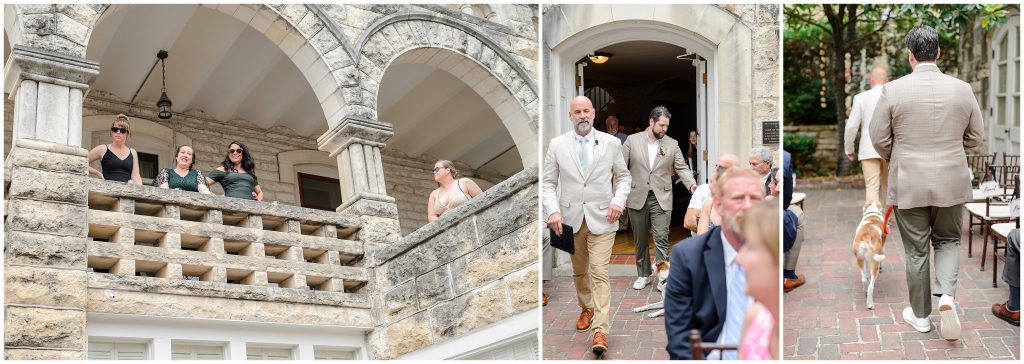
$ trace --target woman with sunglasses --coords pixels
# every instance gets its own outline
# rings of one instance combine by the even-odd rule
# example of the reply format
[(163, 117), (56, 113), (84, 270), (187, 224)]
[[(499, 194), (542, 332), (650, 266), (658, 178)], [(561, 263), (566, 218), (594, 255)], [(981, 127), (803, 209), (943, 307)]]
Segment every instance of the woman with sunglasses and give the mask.
[(136, 150), (127, 146), (126, 142), (130, 135), (130, 128), (127, 115), (118, 114), (111, 126), (111, 135), (112, 143), (100, 145), (91, 149), (88, 155), (88, 164), (100, 160), (102, 172), (90, 166), (87, 172), (102, 179), (142, 185), (138, 160), (138, 155)]
[(446, 212), (451, 210), (472, 198), (478, 195), (482, 192), (479, 186), (469, 178), (459, 178), (459, 172), (454, 167), (453, 162), (446, 160), (441, 160), (435, 163), (433, 170), (433, 177), (440, 187), (431, 192), (428, 203), (428, 221), (432, 222)]
[(174, 168), (165, 168), (160, 171), (155, 180), (155, 185), (161, 188), (168, 189), (176, 189), (195, 192), (199, 192), (205, 194), (212, 194), (208, 188), (206, 179), (199, 170), (193, 170), (194, 160), (194, 149), (187, 145), (182, 145), (177, 148)]
[(229, 144), (228, 153), (223, 160), (221, 166), (211, 171), (206, 179), (208, 186), (219, 182), (224, 190), (225, 196), (243, 199), (262, 201), (264, 196), (257, 179), (255, 172), (255, 163), (247, 147), (241, 143), (236, 141)]

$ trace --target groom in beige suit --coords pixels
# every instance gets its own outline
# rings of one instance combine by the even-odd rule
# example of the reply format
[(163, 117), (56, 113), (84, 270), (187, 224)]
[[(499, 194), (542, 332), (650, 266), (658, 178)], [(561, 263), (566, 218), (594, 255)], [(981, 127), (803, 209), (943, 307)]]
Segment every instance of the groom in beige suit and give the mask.
[(906, 274), (911, 306), (904, 309), (902, 318), (919, 332), (929, 332), (932, 326), (928, 317), (932, 310), (931, 302), (932, 290), (929, 274), (929, 249), (934, 249), (936, 294), (939, 298), (940, 336), (948, 340), (957, 340), (960, 336), (960, 324), (954, 298), (959, 266), (959, 245), (962, 228), (963, 205), (972, 199), (965, 149), (978, 145), (984, 136), (981, 110), (969, 84), (942, 73), (935, 63), (940, 54), (938, 33), (929, 26), (917, 26), (908, 33), (906, 41), (909, 52), (909, 62), (914, 71), (910, 74), (884, 85), (870, 125), (870, 137), (877, 152), (889, 165), (888, 204), (895, 207), (897, 221), (906, 254)]
[(614, 136), (593, 129), (594, 110), (590, 99), (578, 95), (571, 101), (569, 118), (574, 130), (551, 139), (545, 159), (542, 183), (542, 205), (549, 227), (559, 236), (563, 234), (562, 223), (573, 227), (575, 252), (572, 256), (573, 276), (581, 313), (576, 325), (577, 331), (584, 331), (592, 327), (594, 332), (592, 351), (602, 353), (608, 349), (607, 335), (609, 331), (610, 293), (608, 266), (618, 224), (629, 190), (631, 179), (620, 152), (620, 140)]
[(672, 114), (663, 106), (658, 106), (650, 111), (649, 126), (646, 130), (628, 136), (622, 147), (622, 154), (632, 177), (631, 189), (626, 204), (630, 223), (634, 234), (636, 262), (638, 277), (632, 286), (636, 290), (643, 289), (649, 282), (649, 278), (652, 274), (649, 250), (649, 232), (653, 231), (655, 247), (655, 258), (657, 262), (667, 261), (669, 257), (668, 237), (673, 195), (671, 172), (675, 171), (691, 194), (697, 187), (695, 181), (677, 141), (666, 135)]

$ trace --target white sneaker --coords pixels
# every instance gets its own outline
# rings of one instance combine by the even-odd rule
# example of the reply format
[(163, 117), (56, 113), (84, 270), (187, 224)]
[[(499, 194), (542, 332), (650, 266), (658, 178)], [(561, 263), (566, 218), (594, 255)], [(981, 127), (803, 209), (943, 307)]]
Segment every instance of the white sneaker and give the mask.
[(943, 294), (940, 298), (938, 308), (940, 316), (940, 336), (945, 339), (951, 341), (959, 340), (961, 333), (961, 327), (956, 308), (956, 304), (951, 296)]
[(912, 307), (906, 307), (903, 311), (903, 317), (904, 321), (910, 325), (919, 332), (924, 333), (931, 331), (932, 328), (930, 320), (927, 317), (923, 318), (918, 318), (914, 315)]
[(644, 288), (649, 282), (648, 277), (638, 277), (636, 281), (633, 283), (632, 288), (636, 290), (640, 290)]

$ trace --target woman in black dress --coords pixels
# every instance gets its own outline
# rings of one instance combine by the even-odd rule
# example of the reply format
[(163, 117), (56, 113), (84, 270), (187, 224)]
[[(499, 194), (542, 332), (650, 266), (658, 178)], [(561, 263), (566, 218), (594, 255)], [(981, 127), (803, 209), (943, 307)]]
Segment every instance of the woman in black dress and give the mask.
[(127, 146), (126, 142), (130, 135), (130, 126), (126, 115), (120, 113), (110, 127), (112, 144), (102, 144), (91, 149), (88, 155), (88, 164), (100, 160), (102, 172), (90, 166), (89, 173), (103, 179), (142, 185), (138, 160), (138, 155), (136, 150)]

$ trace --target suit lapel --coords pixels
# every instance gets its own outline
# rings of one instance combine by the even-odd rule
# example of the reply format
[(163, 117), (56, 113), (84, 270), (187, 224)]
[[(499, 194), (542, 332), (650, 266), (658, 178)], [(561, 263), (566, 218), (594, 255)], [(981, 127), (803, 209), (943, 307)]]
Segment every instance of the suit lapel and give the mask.
[(595, 129), (595, 137), (594, 141), (595, 143), (594, 152), (592, 156), (591, 165), (591, 170), (589, 174), (584, 176), (584, 180), (587, 181), (591, 176), (596, 168), (596, 166), (603, 155), (605, 151), (608, 146), (602, 147), (599, 141), (600, 138)]
[(708, 279), (712, 294), (714, 299), (720, 322), (724, 322), (726, 313), (727, 301), (726, 283), (723, 242), (721, 239), (721, 227), (717, 227), (707, 232), (711, 235), (707, 241), (707, 245), (704, 251), (704, 262), (707, 268)]
[(568, 142), (571, 155), (571, 159), (573, 160), (578, 172), (582, 178), (580, 180), (585, 180), (587, 176), (583, 172), (583, 171), (579, 157), (579, 143), (576, 139), (576, 134), (572, 131), (565, 135), (568, 139)]
[(643, 169), (650, 173), (651, 169), (649, 162), (648, 143), (648, 137), (646, 131), (644, 131), (642, 137), (643, 138), (639, 138), (639, 144), (638, 148), (641, 152), (640, 153), (642, 157), (642, 162), (641, 164)]

